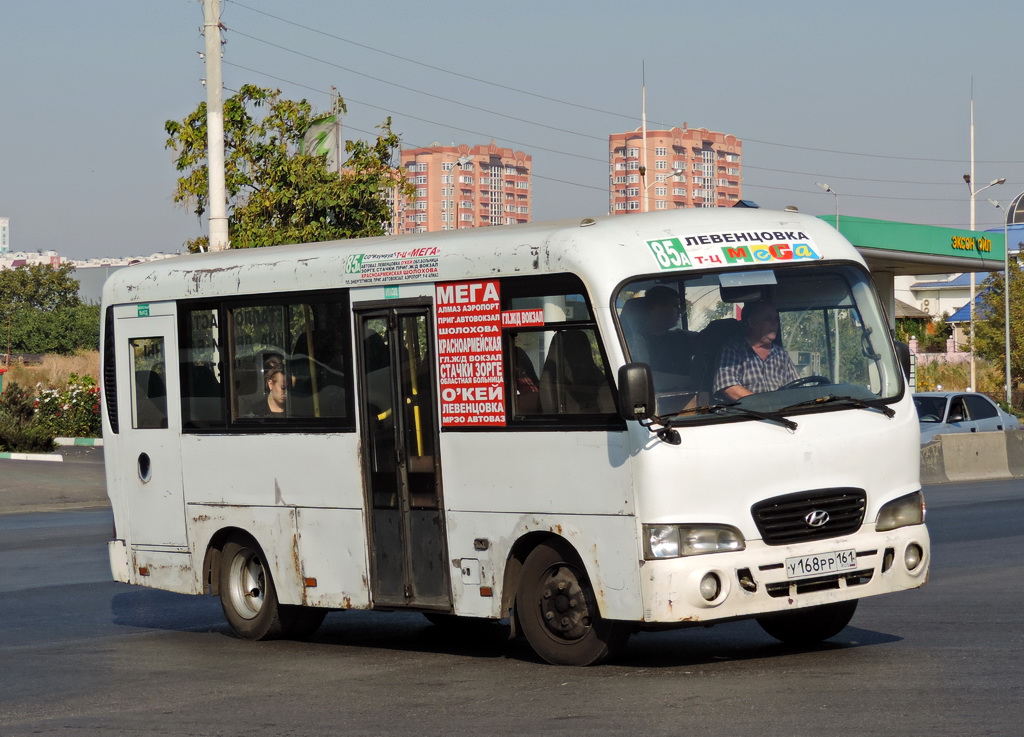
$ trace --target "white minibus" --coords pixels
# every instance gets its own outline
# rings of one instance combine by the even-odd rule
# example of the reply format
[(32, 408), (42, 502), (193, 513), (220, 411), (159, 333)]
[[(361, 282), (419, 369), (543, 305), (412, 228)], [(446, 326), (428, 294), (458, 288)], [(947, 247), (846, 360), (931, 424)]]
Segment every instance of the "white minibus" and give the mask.
[(788, 643), (811, 643), (835, 636), (849, 623), (859, 598), (920, 587), (927, 579), (930, 551), (919, 474), (918, 419), (864, 260), (826, 222), (796, 213), (721, 207), (199, 254), (136, 265), (116, 272), (103, 288), (103, 356), (105, 472), (116, 528), (108, 550), (115, 580), (182, 593), (218, 595), (233, 632), (250, 639), (308, 637), (331, 609), (413, 610), (440, 624), (476, 619), (504, 620), (548, 663), (588, 665), (615, 654), (633, 631), (755, 618), (768, 634)]

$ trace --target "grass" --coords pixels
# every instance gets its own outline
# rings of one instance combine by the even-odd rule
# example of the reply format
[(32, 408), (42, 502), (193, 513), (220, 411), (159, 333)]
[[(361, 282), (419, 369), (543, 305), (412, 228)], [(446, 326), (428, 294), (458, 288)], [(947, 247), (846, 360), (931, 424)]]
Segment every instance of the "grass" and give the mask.
[(42, 384), (42, 388), (62, 388), (67, 385), (70, 375), (87, 376), (99, 380), (99, 351), (84, 351), (71, 356), (47, 354), (39, 364), (24, 365), (14, 361), (4, 376), (3, 383), (15, 382), (24, 387), (32, 389), (38, 384)]

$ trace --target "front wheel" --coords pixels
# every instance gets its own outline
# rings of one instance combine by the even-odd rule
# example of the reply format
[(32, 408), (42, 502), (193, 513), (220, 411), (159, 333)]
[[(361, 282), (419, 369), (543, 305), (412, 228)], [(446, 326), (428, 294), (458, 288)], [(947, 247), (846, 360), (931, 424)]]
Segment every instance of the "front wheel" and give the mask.
[(599, 663), (613, 655), (624, 646), (630, 631), (625, 623), (603, 619), (600, 615), (590, 582), (576, 555), (565, 545), (545, 542), (531, 552), (523, 565), (516, 596), (516, 614), (526, 639), (537, 654), (550, 664), (585, 666)]
[(758, 617), (756, 621), (766, 633), (785, 643), (800, 646), (812, 645), (835, 636), (849, 624), (857, 608), (858, 599), (848, 601), (818, 606), (790, 612), (784, 612)]

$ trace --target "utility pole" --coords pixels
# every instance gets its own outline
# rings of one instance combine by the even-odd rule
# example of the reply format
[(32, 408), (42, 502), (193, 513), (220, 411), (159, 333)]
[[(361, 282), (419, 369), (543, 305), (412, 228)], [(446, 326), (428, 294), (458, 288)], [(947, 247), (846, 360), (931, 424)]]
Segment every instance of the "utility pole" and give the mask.
[(229, 249), (229, 241), (226, 208), (223, 94), (221, 47), (220, 0), (203, 0), (204, 23), (207, 107), (209, 207), (209, 251), (219, 251)]

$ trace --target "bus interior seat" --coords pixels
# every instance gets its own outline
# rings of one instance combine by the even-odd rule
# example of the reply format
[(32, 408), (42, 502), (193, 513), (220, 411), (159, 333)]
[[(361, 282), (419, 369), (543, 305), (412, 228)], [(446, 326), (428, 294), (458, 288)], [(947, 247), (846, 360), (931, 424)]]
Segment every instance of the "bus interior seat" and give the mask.
[(587, 333), (582, 330), (567, 330), (556, 333), (552, 340), (540, 379), (540, 395), (542, 412), (549, 414), (598, 414), (615, 412), (615, 406), (606, 374), (595, 362)]
[(514, 346), (512, 360), (514, 411), (515, 415), (534, 414), (541, 411), (539, 390), (540, 384), (540, 379), (528, 354), (521, 346)]
[(710, 322), (699, 334), (699, 347), (694, 358), (694, 374), (698, 390), (709, 397), (713, 391), (714, 378), (718, 367), (722, 350), (725, 344), (740, 337), (742, 333), (742, 327), (740, 321), (734, 318), (722, 318)]

